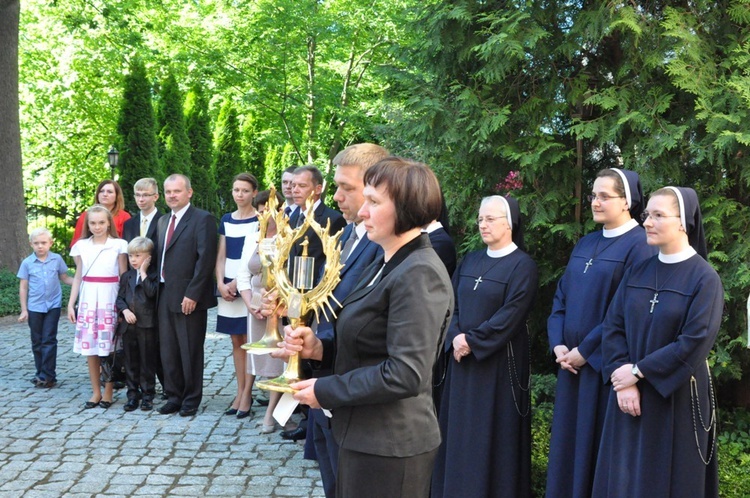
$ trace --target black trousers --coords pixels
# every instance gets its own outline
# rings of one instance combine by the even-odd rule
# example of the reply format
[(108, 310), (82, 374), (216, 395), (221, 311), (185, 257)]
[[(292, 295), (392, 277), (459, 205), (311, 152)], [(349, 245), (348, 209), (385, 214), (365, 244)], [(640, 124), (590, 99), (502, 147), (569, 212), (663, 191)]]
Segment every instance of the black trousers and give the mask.
[(429, 497), (431, 478), (438, 448), (425, 453), (409, 457), (390, 457), (368, 454), (341, 448), (339, 448), (338, 473), (336, 483), (336, 498), (380, 498), (384, 497), (423, 498)]
[(159, 305), (158, 313), (159, 325), (159, 346), (164, 378), (164, 389), (169, 401), (176, 404), (184, 409), (198, 408), (202, 399), (202, 391), (204, 364), (204, 345), (207, 323), (207, 310), (197, 310), (188, 315), (172, 312), (167, 308), (166, 299), (161, 299)]
[(157, 331), (154, 327), (143, 328), (133, 324), (129, 324), (123, 336), (123, 345), (125, 357), (125, 369), (128, 399), (136, 399), (141, 398), (153, 401), (155, 393), (155, 374), (158, 362)]

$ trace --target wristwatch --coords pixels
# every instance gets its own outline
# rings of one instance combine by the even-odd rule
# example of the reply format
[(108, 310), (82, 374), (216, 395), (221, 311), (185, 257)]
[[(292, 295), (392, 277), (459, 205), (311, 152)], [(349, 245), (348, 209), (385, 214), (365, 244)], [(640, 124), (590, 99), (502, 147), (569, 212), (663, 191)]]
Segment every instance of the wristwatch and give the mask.
[(643, 379), (644, 378), (639, 369), (637, 365), (638, 364), (633, 364), (631, 371), (632, 374), (639, 379)]

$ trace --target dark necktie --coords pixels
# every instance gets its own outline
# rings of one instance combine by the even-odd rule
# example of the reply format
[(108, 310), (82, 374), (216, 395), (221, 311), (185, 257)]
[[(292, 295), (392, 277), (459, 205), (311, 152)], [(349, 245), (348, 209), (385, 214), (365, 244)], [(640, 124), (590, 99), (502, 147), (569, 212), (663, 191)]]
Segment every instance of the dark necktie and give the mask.
[[(175, 230), (176, 219), (176, 215), (173, 213), (168, 229), (165, 240), (164, 250), (163, 254), (165, 255), (166, 248), (167, 248), (170, 242)], [(161, 275), (161, 279), (164, 280), (165, 276), (164, 271), (164, 261), (162, 261)]]
[(300, 211), (299, 217), (298, 215), (297, 222), (295, 228), (298, 228), (304, 223), (305, 217), (304, 213), (301, 213)]
[(173, 214), (171, 220), (166, 236), (165, 245), (166, 248), (168, 246), (174, 233), (175, 229), (176, 220), (176, 216), (177, 215)]
[(357, 234), (356, 229), (353, 229), (351, 235), (346, 241), (343, 247), (341, 257), (341, 262), (345, 264), (354, 246), (358, 239), (358, 235)]

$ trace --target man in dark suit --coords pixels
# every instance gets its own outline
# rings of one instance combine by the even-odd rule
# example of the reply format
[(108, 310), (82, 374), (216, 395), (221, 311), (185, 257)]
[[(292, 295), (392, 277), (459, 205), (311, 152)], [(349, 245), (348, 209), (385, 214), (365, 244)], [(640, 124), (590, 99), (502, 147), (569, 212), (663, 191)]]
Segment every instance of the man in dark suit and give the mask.
[(182, 417), (196, 414), (201, 401), (204, 363), (204, 345), (207, 323), (207, 310), (218, 303), (214, 293), (213, 276), (217, 251), (217, 227), (215, 218), (209, 213), (191, 206), (190, 201), (193, 193), (189, 178), (179, 174), (172, 174), (164, 181), (165, 202), (172, 211), (158, 221), (157, 249), (160, 284), (158, 303), (158, 315), (161, 356), (164, 371), (165, 391), (169, 400), (157, 410), (162, 414), (179, 412)]
[(134, 195), (136, 203), (140, 211), (139, 216), (135, 216), (126, 221), (123, 228), (123, 239), (129, 242), (139, 236), (146, 237), (152, 240), (156, 245), (157, 225), (159, 218), (163, 215), (156, 208), (155, 204), (159, 197), (158, 184), (154, 178), (142, 178), (135, 183), (134, 188)]
[(282, 194), (285, 200), (280, 209), (282, 209), (287, 217), (291, 216), (298, 207), (294, 202), (292, 191), (294, 178), (294, 172), (297, 168), (294, 166), (290, 166), (283, 171), (281, 180), (282, 188)]
[[(364, 187), (363, 178), (366, 170), (375, 163), (389, 155), (388, 151), (377, 145), (364, 143), (350, 146), (338, 153), (332, 162), (336, 167), (334, 179), (336, 191), (333, 197), (348, 224), (341, 238), (343, 268), (339, 271), (341, 279), (333, 293), (338, 302), (343, 302), (358, 282), (363, 271), (382, 251), (378, 245), (370, 241), (361, 218), (358, 213), (364, 201), (363, 192)], [(308, 417), (308, 440), (312, 438), (320, 470), (326, 498), (331, 498), (335, 495), (338, 454), (338, 447), (332, 435), (329, 420), (321, 409), (310, 409)], [(322, 316), (316, 332), (317, 337), (333, 340), (333, 324)], [(313, 370), (313, 377), (330, 376), (331, 370)], [(331, 304), (335, 312), (339, 312), (339, 306), (332, 302)]]
[[(124, 223), (123, 230), (123, 239), (129, 242), (138, 236), (147, 237), (154, 243), (154, 250), (151, 255), (151, 261), (156, 261), (157, 229), (158, 220), (163, 214), (159, 212), (155, 205), (159, 197), (158, 183), (154, 178), (146, 177), (138, 180), (134, 185), (134, 195), (136, 203), (140, 211), (138, 216), (133, 216)], [(159, 346), (158, 333), (155, 333), (154, 345), (156, 357), (155, 366), (156, 375), (163, 390), (164, 383), (163, 376), (163, 371), (159, 354)], [(156, 265), (152, 264), (149, 269), (149, 273), (157, 274)], [(130, 351), (131, 356), (138, 353), (135, 351)], [(114, 370), (118, 370), (117, 365), (117, 358)], [(154, 323), (155, 331), (158, 324)], [(116, 371), (114, 380), (117, 381)]]
[[(306, 207), (306, 201), (311, 194), (314, 200), (313, 209), (315, 221), (325, 227), (330, 219), (329, 233), (334, 234), (346, 226), (346, 220), (339, 212), (325, 205), (321, 199), (323, 187), (323, 175), (317, 167), (309, 165), (296, 168), (294, 175), (292, 192), (294, 201), (299, 208), (292, 213), (290, 219), (290, 226), (294, 228), (302, 224)], [(317, 277), (325, 261), (325, 257), (321, 240), (310, 227), (302, 237), (293, 246), (289, 256), (290, 268), (293, 268), (294, 257), (302, 255), (304, 238), (308, 238), (307, 252), (308, 256), (314, 258), (314, 268), (313, 275)]]

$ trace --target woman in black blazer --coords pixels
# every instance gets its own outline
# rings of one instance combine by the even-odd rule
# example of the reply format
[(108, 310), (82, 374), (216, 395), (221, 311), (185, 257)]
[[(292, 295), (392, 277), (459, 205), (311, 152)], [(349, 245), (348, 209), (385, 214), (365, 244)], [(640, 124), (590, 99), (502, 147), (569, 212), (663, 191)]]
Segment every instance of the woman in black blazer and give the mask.
[(336, 495), (341, 497), (428, 496), (433, 463), (441, 439), (431, 395), (432, 371), (453, 307), (453, 292), (445, 267), (431, 247), (428, 235), (421, 233), (421, 228), (438, 217), (442, 204), (437, 178), (426, 165), (391, 156), (372, 166), (365, 174), (364, 203), (358, 215), (364, 220), (369, 239), (383, 247), (384, 254), (365, 270), (359, 283), (344, 301), (335, 326), (335, 341), (320, 341), (309, 328), (287, 329), (287, 351), (300, 351), (301, 357), (334, 364), (334, 376), (305, 380), (293, 385), (296, 400), (315, 408), (325, 408), (332, 412), (331, 427), (340, 448)]

